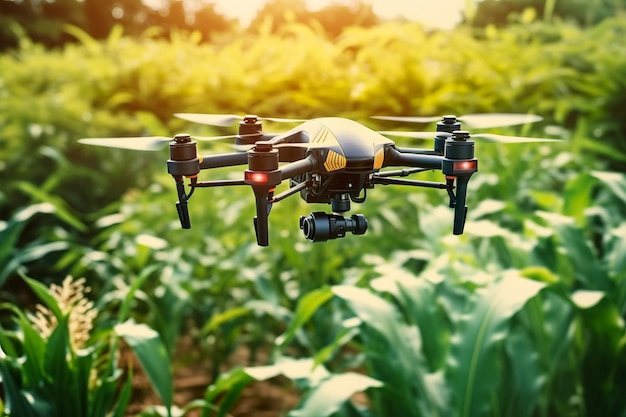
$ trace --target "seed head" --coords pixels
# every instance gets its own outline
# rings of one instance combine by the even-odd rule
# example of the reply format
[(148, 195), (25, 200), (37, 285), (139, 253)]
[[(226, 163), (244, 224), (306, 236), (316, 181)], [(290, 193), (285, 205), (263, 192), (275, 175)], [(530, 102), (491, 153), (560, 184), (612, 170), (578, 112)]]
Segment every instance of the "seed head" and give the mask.
[[(61, 311), (65, 315), (69, 315), (68, 322), (70, 342), (74, 350), (80, 349), (86, 343), (89, 338), (97, 313), (92, 302), (84, 295), (89, 292), (90, 288), (85, 285), (85, 279), (81, 278), (74, 280), (69, 274), (63, 281), (61, 285), (51, 284), (49, 292), (56, 301)], [(29, 317), (34, 327), (45, 340), (49, 337), (58, 324), (57, 319), (52, 311), (48, 308), (42, 305), (37, 305), (34, 314)]]

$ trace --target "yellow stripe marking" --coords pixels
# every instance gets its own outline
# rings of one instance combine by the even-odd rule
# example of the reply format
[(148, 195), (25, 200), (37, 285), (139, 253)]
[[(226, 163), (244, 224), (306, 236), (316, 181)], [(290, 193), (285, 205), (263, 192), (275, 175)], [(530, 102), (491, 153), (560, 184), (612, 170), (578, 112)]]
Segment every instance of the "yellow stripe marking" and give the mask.
[(345, 157), (330, 149), (329, 152), (324, 163), (324, 166), (327, 172), (339, 170), (345, 168), (347, 162)]
[(380, 148), (376, 153), (374, 159), (374, 163), (373, 168), (376, 169), (381, 169), (383, 165), (384, 159), (384, 148)]

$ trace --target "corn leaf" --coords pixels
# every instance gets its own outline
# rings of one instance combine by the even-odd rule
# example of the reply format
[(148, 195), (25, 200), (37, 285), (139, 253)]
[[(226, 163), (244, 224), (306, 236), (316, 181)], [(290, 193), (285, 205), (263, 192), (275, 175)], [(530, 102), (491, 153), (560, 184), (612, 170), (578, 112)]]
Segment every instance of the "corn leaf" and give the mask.
[(277, 338), (275, 343), (279, 346), (285, 346), (295, 335), (298, 330), (307, 322), (308, 322), (316, 311), (334, 295), (328, 288), (322, 288), (311, 292), (302, 297), (299, 302), (292, 320), (287, 329), (282, 335)]
[(61, 320), (64, 316), (55, 298), (51, 294), (46, 286), (39, 282), (24, 275), (20, 271), (20, 274), (24, 280), (41, 301), (55, 314), (57, 320)]
[(166, 349), (157, 332), (144, 324), (138, 324), (131, 321), (126, 321), (115, 326), (115, 330), (116, 334), (123, 338), (132, 349), (151, 383), (152, 387), (159, 396), (168, 410), (170, 410), (173, 403), (173, 378), (170, 360)]
[(382, 383), (374, 379), (364, 375), (353, 373), (346, 373), (331, 376), (320, 383), (307, 398), (300, 409), (292, 411), (288, 416), (295, 417), (323, 417), (330, 416), (341, 408), (344, 403), (349, 400), (352, 395), (370, 388), (381, 387)]
[(59, 320), (58, 324), (48, 339), (43, 366), (45, 373), (45, 378), (49, 384), (48, 388), (50, 397), (54, 400), (55, 408), (59, 416), (70, 415), (86, 415), (86, 397), (81, 397), (81, 391), (78, 386), (78, 379), (76, 369), (68, 363), (68, 358), (72, 355), (69, 340), (68, 316), (62, 316)]
[(350, 308), (362, 322), (362, 332), (366, 349), (366, 355), (370, 358), (371, 376), (385, 382), (386, 416), (404, 412), (419, 415), (435, 415), (447, 407), (446, 403), (447, 395), (438, 375), (428, 372), (422, 352), (422, 342), (419, 331), (416, 327), (407, 325), (391, 303), (365, 289), (345, 285), (332, 287), (333, 293), (348, 303)]
[(458, 332), (453, 339), (446, 375), (455, 399), (455, 408), (459, 416), (465, 417), (483, 415), (489, 407), (493, 394), (499, 383), (499, 372), (503, 359), (501, 350), (502, 342), (507, 335), (507, 321), (543, 288), (544, 284), (511, 275), (507, 275), (488, 289), (479, 292), (472, 310), (460, 321)]

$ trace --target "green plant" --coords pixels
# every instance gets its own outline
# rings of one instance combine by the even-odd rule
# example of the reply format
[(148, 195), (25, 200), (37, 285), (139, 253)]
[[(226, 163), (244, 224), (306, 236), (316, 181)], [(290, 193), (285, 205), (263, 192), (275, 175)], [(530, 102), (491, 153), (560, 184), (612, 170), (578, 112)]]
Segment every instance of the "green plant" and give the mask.
[[(138, 325), (131, 322), (120, 322), (112, 329), (95, 329), (94, 322), (98, 313), (92, 301), (85, 296), (88, 291), (84, 279), (73, 280), (69, 275), (61, 285), (52, 285), (49, 289), (37, 281), (24, 277), (27, 284), (46, 306), (38, 305), (35, 314), (24, 313), (18, 306), (6, 303), (1, 306), (13, 314), (16, 326), (13, 330), (0, 332), (0, 373), (5, 396), (3, 400), (3, 415), (31, 417), (42, 416), (123, 416), (130, 399), (132, 378), (132, 368), (125, 373), (117, 364), (119, 353), (119, 337), (123, 338), (133, 350), (156, 391), (163, 400), (170, 417), (172, 404), (172, 377), (170, 368), (162, 365), (168, 361), (168, 355), (157, 333), (144, 325)], [(119, 318), (125, 321), (133, 291), (126, 298)]]
[(13, 332), (1, 332), (2, 346), (0, 369), (5, 397), (4, 416), (105, 416), (109, 413), (121, 417), (130, 398), (131, 374), (125, 377), (115, 364), (116, 352), (109, 337), (100, 335), (96, 343), (86, 344), (87, 340), (93, 338), (91, 332), (96, 312), (92, 303), (85, 298), (84, 280), (73, 281), (69, 276), (61, 286), (54, 286), (49, 291), (41, 283), (25, 278), (30, 287), (45, 303), (47, 307), (39, 307), (36, 315), (30, 318), (17, 306), (4, 304), (3, 308), (13, 312), (18, 328)]

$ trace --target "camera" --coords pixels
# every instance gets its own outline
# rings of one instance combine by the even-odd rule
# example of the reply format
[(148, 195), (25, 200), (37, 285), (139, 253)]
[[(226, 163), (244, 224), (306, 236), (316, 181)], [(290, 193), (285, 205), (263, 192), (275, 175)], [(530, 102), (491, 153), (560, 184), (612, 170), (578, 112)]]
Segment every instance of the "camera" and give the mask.
[(367, 220), (364, 215), (358, 214), (353, 215), (349, 218), (334, 214), (328, 214), (321, 212), (315, 212), (300, 218), (300, 228), (303, 232), (305, 238), (312, 242), (322, 242), (333, 239), (344, 238), (347, 232), (351, 232), (356, 235), (362, 235), (366, 232), (368, 225)]

